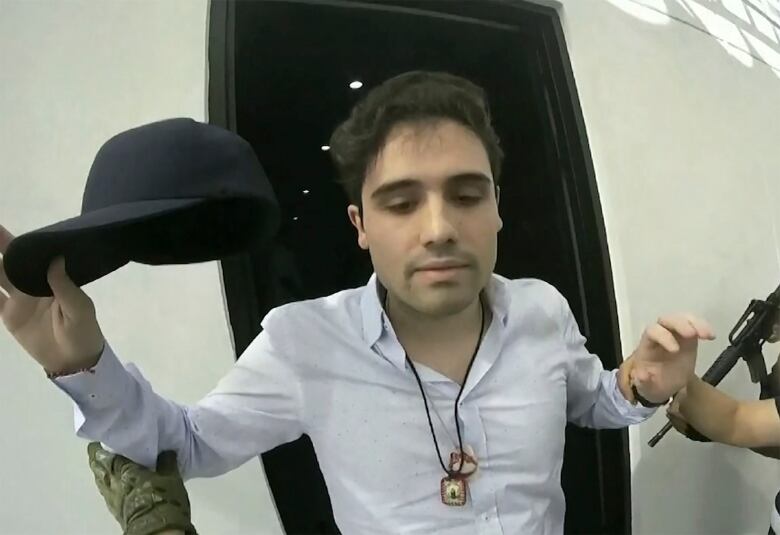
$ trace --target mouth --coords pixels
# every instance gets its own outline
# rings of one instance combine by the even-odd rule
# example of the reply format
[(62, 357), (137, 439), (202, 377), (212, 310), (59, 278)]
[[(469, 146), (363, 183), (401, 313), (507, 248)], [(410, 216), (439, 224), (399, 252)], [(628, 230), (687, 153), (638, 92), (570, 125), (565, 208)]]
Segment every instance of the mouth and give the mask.
[(416, 271), (425, 272), (436, 272), (453, 271), (465, 269), (469, 267), (468, 264), (460, 263), (437, 263), (435, 264), (431, 264), (419, 267)]
[(471, 267), (469, 265), (461, 262), (438, 262), (421, 266), (415, 270), (415, 274), (424, 278), (432, 282), (441, 281), (456, 278)]

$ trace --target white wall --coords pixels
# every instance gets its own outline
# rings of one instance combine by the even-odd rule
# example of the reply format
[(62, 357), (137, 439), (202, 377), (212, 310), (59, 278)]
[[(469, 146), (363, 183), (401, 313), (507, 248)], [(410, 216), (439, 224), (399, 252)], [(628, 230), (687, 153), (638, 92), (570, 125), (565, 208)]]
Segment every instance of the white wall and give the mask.
[[(633, 349), (645, 325), (661, 313), (681, 309), (694, 311), (713, 322), (720, 339), (703, 346), (697, 371), (703, 373), (723, 348), (728, 332), (753, 296), (763, 298), (780, 283), (780, 219), (777, 208), (780, 195), (780, 78), (779, 31), (740, 0), (564, 0), (561, 14), (590, 143), (609, 242), (624, 351)], [(666, 421), (662, 413), (631, 431), (634, 534), (713, 534), (766, 533), (771, 501), (780, 486), (779, 463), (729, 447), (693, 443), (671, 432), (656, 448), (648, 448), (647, 441)], [(742, 362), (721, 385), (734, 396), (755, 399), (757, 392)], [(773, 16), (779, 2), (752, 1)], [(780, 348), (776, 344), (764, 353), (773, 362)]]
[[(14, 0), (0, 0), (0, 218), (13, 233), (22, 233), (78, 214), (86, 175), (97, 149), (110, 135), (140, 124), (176, 115), (205, 119), (207, 2), (203, 0), (127, 1), (70, 0), (66, 2)], [(96, 489), (86, 462), (86, 444), (74, 436), (70, 402), (42, 376), (40, 368), (17, 348), (8, 335), (0, 335), (3, 376), (0, 404), (3, 437), (0, 441), (0, 534), (75, 535), (119, 533)], [(104, 332), (123, 359), (136, 361), (160, 393), (183, 402), (194, 402), (214, 386), (234, 360), (216, 262), (182, 267), (145, 267), (133, 264), (85, 288), (95, 301)], [(203, 534), (281, 533), (260, 462), (255, 460), (225, 477), (189, 482), (195, 524)]]

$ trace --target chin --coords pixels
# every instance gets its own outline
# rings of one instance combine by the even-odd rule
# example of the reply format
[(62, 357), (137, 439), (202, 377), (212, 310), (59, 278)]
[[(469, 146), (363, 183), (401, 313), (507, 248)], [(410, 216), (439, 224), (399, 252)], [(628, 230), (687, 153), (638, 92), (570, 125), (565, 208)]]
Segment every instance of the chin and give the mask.
[(467, 308), (477, 297), (479, 292), (477, 290), (471, 291), (464, 291), (464, 289), (443, 289), (443, 291), (439, 290), (427, 290), (418, 295), (418, 299), (415, 299), (418, 310), (432, 316), (448, 316), (456, 314)]

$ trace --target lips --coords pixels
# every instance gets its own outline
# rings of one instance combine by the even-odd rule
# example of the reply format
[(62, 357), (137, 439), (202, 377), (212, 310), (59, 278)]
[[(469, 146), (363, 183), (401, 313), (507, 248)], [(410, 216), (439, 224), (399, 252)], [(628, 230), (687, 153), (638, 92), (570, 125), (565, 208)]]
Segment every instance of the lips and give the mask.
[(446, 282), (451, 283), (462, 279), (468, 266), (461, 263), (456, 264), (443, 264), (427, 265), (415, 271), (415, 276), (420, 278), (426, 284), (437, 284)]
[(458, 263), (437, 263), (433, 264), (430, 264), (419, 267), (416, 271), (445, 271), (449, 270), (460, 269), (468, 267), (468, 264)]

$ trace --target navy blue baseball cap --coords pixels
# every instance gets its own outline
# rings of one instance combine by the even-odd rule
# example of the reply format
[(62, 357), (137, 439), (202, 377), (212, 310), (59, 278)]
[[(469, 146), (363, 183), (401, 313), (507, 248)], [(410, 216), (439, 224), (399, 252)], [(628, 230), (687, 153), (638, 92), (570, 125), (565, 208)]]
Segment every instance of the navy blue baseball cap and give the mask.
[(47, 280), (48, 267), (56, 257), (64, 256), (67, 274), (79, 286), (92, 282), (132, 261), (151, 265), (195, 263), (220, 259), (243, 252), (273, 237), (279, 228), (279, 206), (271, 186), (251, 145), (232, 131), (186, 118), (175, 118), (152, 123), (128, 130), (113, 137), (100, 148), (88, 174), (80, 215), (18, 236), (9, 244), (3, 262), (9, 281), (22, 292), (40, 297), (53, 295)]

